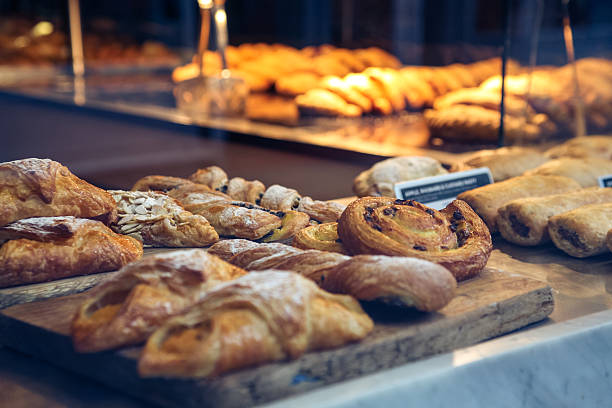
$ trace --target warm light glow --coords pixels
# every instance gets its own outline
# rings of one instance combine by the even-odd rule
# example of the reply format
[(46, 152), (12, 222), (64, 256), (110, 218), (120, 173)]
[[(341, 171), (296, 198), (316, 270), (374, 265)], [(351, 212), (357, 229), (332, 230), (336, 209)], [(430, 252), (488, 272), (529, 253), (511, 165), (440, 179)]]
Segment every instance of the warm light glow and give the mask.
[(213, 1), (211, 0), (198, 0), (199, 7), (201, 8), (208, 9), (212, 8), (213, 4)]
[(220, 9), (215, 12), (215, 20), (218, 25), (226, 24), (227, 18), (227, 16), (225, 10), (221, 9)]
[(47, 21), (41, 21), (34, 26), (31, 31), (32, 36), (35, 37), (45, 36), (50, 34), (53, 32), (54, 28), (53, 24)]

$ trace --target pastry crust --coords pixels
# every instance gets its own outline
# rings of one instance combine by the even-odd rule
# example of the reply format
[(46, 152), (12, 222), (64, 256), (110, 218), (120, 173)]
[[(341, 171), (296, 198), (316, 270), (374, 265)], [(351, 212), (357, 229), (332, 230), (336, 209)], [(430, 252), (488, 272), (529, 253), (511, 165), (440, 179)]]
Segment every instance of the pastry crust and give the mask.
[(258, 180), (248, 181), (240, 177), (235, 177), (230, 179), (227, 185), (227, 189), (224, 192), (235, 200), (255, 203), (259, 203), (266, 189), (264, 184)]
[(452, 172), (461, 171), (482, 167), (489, 167), (494, 181), (497, 182), (506, 180), (510, 178), (522, 175), (526, 171), (535, 168), (545, 163), (548, 159), (545, 155), (533, 149), (523, 147), (516, 146), (512, 147), (505, 147), (493, 150), (481, 150), (451, 167)]
[(612, 230), (611, 228), (608, 232), (606, 242), (607, 242), (607, 246), (610, 251), (612, 251)]
[(575, 257), (582, 258), (604, 253), (608, 251), (606, 243), (606, 236), (609, 230), (612, 229), (612, 203), (586, 205), (581, 207), (555, 216), (550, 218), (548, 226), (548, 230), (551, 238), (556, 247), (570, 255)]
[(164, 194), (153, 192), (111, 190), (110, 192), (117, 203), (119, 221), (111, 226), (116, 232), (129, 235), (149, 246), (174, 247), (199, 247), (206, 246), (218, 241), (219, 237), (216, 231), (203, 216), (193, 214), (182, 208), (178, 201)]
[(280, 244), (260, 244), (256, 246), (248, 246), (238, 243), (223, 241), (212, 246), (210, 250), (213, 254), (218, 253), (227, 255), (231, 252), (235, 254), (228, 262), (251, 271), (258, 271), (271, 268), (291, 270), (314, 281), (323, 289), (337, 293), (349, 294), (361, 300), (375, 301), (416, 308), (423, 311), (433, 311), (441, 309), (453, 298), (456, 285), (456, 281), (452, 274), (444, 267), (431, 262), (412, 258), (365, 255), (351, 257), (337, 253), (314, 250), (304, 250)]
[(485, 222), (492, 233), (497, 231), (497, 220), (499, 208), (512, 200), (529, 197), (538, 197), (547, 195), (564, 193), (579, 190), (581, 187), (576, 181), (567, 177), (555, 176), (534, 175), (532, 176), (522, 176), (516, 177), (500, 182), (494, 183), (461, 193), (457, 198), (468, 203), (474, 210)]
[(301, 113), (307, 114), (312, 114), (329, 116), (352, 117), (358, 117), (362, 115), (362, 110), (356, 105), (348, 103), (340, 96), (328, 90), (316, 88), (318, 89), (312, 89), (303, 94), (296, 97), (295, 101)]
[(333, 348), (364, 338), (373, 328), (373, 322), (354, 299), (348, 296), (330, 294), (318, 288), (314, 283), (294, 273), (275, 271), (267, 271), (255, 274), (250, 274), (209, 292), (203, 300), (186, 313), (170, 320), (150, 337), (139, 360), (139, 372), (142, 376), (187, 377), (213, 377), (228, 371), (273, 361), (298, 358), (307, 351)]
[(344, 247), (338, 235), (337, 229), (338, 223), (334, 222), (322, 223), (324, 224), (313, 225), (302, 229), (293, 237), (292, 245), (301, 249), (313, 249), (344, 254), (348, 254), (348, 251)]
[(217, 166), (210, 166), (205, 168), (199, 169), (196, 172), (189, 176), (189, 180), (195, 183), (202, 184), (207, 186), (214, 190), (219, 190), (228, 183), (228, 177), (224, 170)]
[(44, 282), (77, 275), (82, 275), (115, 270), (141, 257), (143, 253), (142, 244), (133, 238), (117, 234), (99, 221), (63, 216), (61, 217), (43, 217), (20, 220), (0, 228), (0, 236), (2, 240), (10, 239), (0, 247), (0, 287)]
[(277, 184), (275, 184), (268, 187), (261, 199), (260, 206), (274, 210), (284, 211), (297, 209), (299, 205), (301, 197), (297, 190), (281, 186)]
[(586, 136), (574, 138), (558, 146), (549, 149), (546, 153), (550, 158), (571, 157), (583, 158), (590, 157), (597, 157), (605, 159), (612, 160), (612, 136)]
[(501, 234), (506, 240), (520, 245), (531, 246), (538, 245), (550, 241), (547, 227), (549, 219), (554, 216), (580, 207), (584, 205), (601, 203), (612, 202), (612, 189), (608, 188), (593, 187), (572, 192), (539, 197), (533, 197), (520, 199), (509, 202), (500, 208), (497, 224)]
[(598, 177), (610, 174), (612, 174), (612, 160), (591, 157), (587, 161), (583, 158), (562, 158), (549, 161), (534, 169), (525, 172), (525, 175), (553, 175), (569, 177), (577, 181), (583, 187), (598, 186)]
[(70, 216), (95, 219), (108, 224), (115, 220), (116, 205), (110, 194), (80, 179), (70, 172), (68, 168), (57, 162), (47, 159), (28, 158), (0, 164), (0, 226), (22, 219), (33, 217), (62, 216)]
[(376, 254), (398, 256), (409, 256), (437, 263), (447, 268), (458, 281), (476, 276), (485, 266), (492, 249), (491, 236), (485, 224), (465, 202), (458, 200), (453, 201), (443, 211), (437, 211), (411, 200), (399, 200), (383, 197), (365, 197), (350, 203), (338, 222), (338, 233), (346, 249), (353, 254)]
[(338, 220), (346, 207), (344, 205), (331, 201), (326, 201), (314, 200), (310, 197), (301, 197), (297, 210), (306, 214), (311, 218), (321, 223), (334, 222)]
[(202, 299), (209, 290), (220, 284), (243, 275), (247, 272), (230, 264), (199, 249), (192, 249), (157, 254), (148, 256), (123, 268), (118, 274), (91, 290), (89, 296), (78, 309), (72, 321), (72, 336), (75, 348), (78, 352), (95, 352), (140, 343), (169, 317), (182, 312)]
[(373, 108), (372, 101), (367, 97), (344, 81), (340, 78), (335, 76), (329, 76), (324, 78), (320, 81), (320, 85), (325, 89), (337, 94), (347, 102), (357, 106), (365, 113), (371, 112)]
[(404, 156), (384, 160), (377, 163), (369, 169), (362, 172), (354, 179), (353, 190), (357, 196), (361, 197), (368, 196), (380, 196), (395, 197), (394, 184), (399, 182), (437, 175), (446, 174), (447, 172), (437, 160), (428, 157), (412, 156)]
[[(134, 191), (157, 191), (165, 193), (173, 189), (175, 189), (181, 186), (191, 184), (191, 181), (183, 178), (157, 175), (149, 175), (151, 176), (146, 176), (136, 181), (131, 190)], [(206, 188), (206, 192), (211, 189)]]

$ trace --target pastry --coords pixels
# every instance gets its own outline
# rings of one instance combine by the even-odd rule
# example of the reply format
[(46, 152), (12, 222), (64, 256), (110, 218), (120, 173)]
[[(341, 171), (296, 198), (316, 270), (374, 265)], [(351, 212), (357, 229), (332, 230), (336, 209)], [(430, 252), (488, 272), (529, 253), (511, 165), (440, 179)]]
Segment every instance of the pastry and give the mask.
[(288, 188), (275, 184), (268, 187), (261, 199), (260, 204), (262, 206), (269, 209), (282, 211), (295, 210), (299, 207), (301, 197), (297, 190)]
[(319, 81), (321, 87), (334, 93), (343, 98), (346, 102), (357, 106), (365, 113), (371, 112), (373, 108), (372, 101), (367, 97), (344, 81), (340, 78), (335, 76), (328, 76)]
[(497, 232), (497, 227), (496, 223), (499, 208), (512, 200), (529, 197), (537, 197), (574, 191), (580, 189), (580, 184), (573, 180), (567, 177), (557, 176), (553, 176), (533, 175), (535, 176), (519, 176), (504, 181), (491, 184), (461, 193), (457, 198), (468, 203), (474, 210), (485, 222), (491, 232)]
[(182, 208), (176, 200), (162, 193), (150, 192), (111, 190), (110, 192), (117, 203), (118, 221), (110, 226), (114, 231), (131, 236), (149, 246), (174, 247), (200, 247), (209, 245), (217, 241), (219, 237), (216, 231), (205, 218), (199, 215), (195, 215)]
[(309, 72), (299, 72), (278, 78), (275, 84), (275, 88), (276, 92), (282, 95), (295, 96), (303, 94), (312, 89), (319, 87), (322, 77), (315, 73)]
[(604, 253), (608, 251), (606, 243), (606, 236), (609, 230), (612, 229), (612, 202), (586, 205), (570, 211), (551, 217), (548, 226), (548, 232), (555, 246), (572, 256), (582, 258)]
[(554, 216), (580, 207), (584, 205), (591, 204), (612, 202), (612, 188), (592, 187), (571, 192), (540, 197), (531, 197), (514, 200), (506, 204), (499, 209), (497, 224), (501, 234), (506, 240), (521, 245), (529, 246), (538, 245), (550, 241), (547, 228), (549, 219)]
[(338, 235), (337, 228), (337, 222), (329, 222), (321, 224), (309, 226), (299, 231), (293, 238), (292, 245), (298, 248), (305, 249), (313, 249), (344, 254), (348, 254), (348, 251), (344, 247)]
[(199, 249), (190, 249), (163, 253), (147, 256), (141, 260), (128, 265), (110, 279), (92, 289), (87, 298), (78, 309), (73, 319), (71, 331), (75, 349), (80, 352), (93, 352), (141, 343), (168, 318), (182, 312), (203, 299), (207, 292), (215, 286), (243, 275), (247, 272)]
[(384, 67), (397, 69), (401, 67), (402, 65), (401, 61), (393, 55), (380, 48), (376, 47), (368, 47), (370, 48), (360, 49), (354, 50), (353, 53), (357, 58), (364, 62), (365, 66), (376, 67)]
[(428, 157), (408, 156), (403, 156), (384, 160), (377, 163), (369, 169), (361, 173), (354, 179), (353, 190), (357, 196), (361, 197), (366, 196), (382, 196), (395, 197), (394, 184), (405, 181), (437, 175), (446, 174), (447, 172), (437, 160)]
[(345, 208), (344, 205), (331, 201), (314, 200), (310, 197), (306, 196), (300, 199), (297, 211), (305, 213), (312, 219), (322, 223), (334, 222), (338, 220)]
[(551, 160), (534, 169), (528, 171), (523, 174), (528, 175), (554, 175), (568, 177), (574, 179), (583, 187), (599, 186), (598, 177), (612, 174), (612, 160), (592, 157), (587, 160), (583, 158), (576, 158), (567, 157), (563, 158)]
[(482, 150), (475, 153), (451, 167), (451, 171), (455, 172), (473, 169), (483, 167), (488, 167), (495, 182), (506, 180), (510, 178), (522, 175), (526, 171), (535, 168), (546, 162), (548, 160), (546, 156), (534, 149), (523, 147), (516, 146), (512, 147), (505, 147), (493, 150)]
[(70, 172), (68, 168), (57, 162), (47, 159), (30, 158), (8, 162), (0, 163), (0, 226), (25, 218), (53, 216), (70, 216), (95, 219), (108, 224), (116, 218), (116, 205), (110, 194), (80, 179)]
[[(483, 107), (489, 109), (499, 111), (501, 104), (501, 93), (493, 90), (478, 88), (462, 88), (439, 97), (435, 100), (433, 105), (435, 109), (440, 110), (457, 105), (474, 105)], [(531, 118), (535, 113), (532, 107), (522, 98), (512, 95), (508, 95), (504, 100), (504, 107), (506, 114), (517, 116), (527, 115)]]
[(259, 203), (266, 189), (264, 184), (258, 180), (248, 181), (240, 177), (234, 177), (228, 181), (226, 190), (222, 186), (221, 190), (235, 200), (255, 203)]
[(385, 96), (384, 90), (382, 89), (381, 84), (373, 80), (369, 76), (362, 74), (349, 74), (343, 78), (343, 81), (353, 89), (359, 92), (371, 100), (373, 112), (382, 115), (390, 115), (393, 111), (393, 107), (390, 101)]
[(0, 287), (43, 282), (78, 275), (82, 275), (115, 270), (141, 257), (143, 253), (142, 244), (133, 238), (117, 234), (101, 222), (67, 216), (59, 217), (42, 217), (25, 219), (0, 227), (0, 242), (8, 240), (0, 248)]
[(607, 246), (610, 251), (612, 251), (612, 229), (609, 230), (611, 231), (608, 231), (606, 242), (607, 242)]
[(196, 183), (205, 185), (209, 187), (214, 190), (219, 190), (228, 183), (228, 177), (224, 170), (217, 166), (210, 166), (205, 168), (199, 169), (193, 174), (189, 176), (189, 180)]
[(573, 157), (581, 158), (596, 157), (612, 160), (612, 136), (586, 136), (574, 138), (558, 146), (549, 149), (546, 153), (550, 158)]
[(371, 67), (362, 72), (363, 74), (368, 76), (374, 81), (380, 84), (380, 87), (383, 91), (386, 99), (390, 102), (394, 112), (398, 112), (402, 111), (406, 108), (404, 95), (401, 91), (401, 79), (397, 73), (393, 70), (375, 67)]
[(299, 120), (299, 110), (293, 98), (288, 98), (266, 93), (267, 94), (251, 94), (247, 97), (246, 104), (246, 114), (247, 118), (256, 121), (274, 123), (278, 123), (290, 126), (294, 126), (298, 124)]
[(354, 299), (348, 296), (330, 294), (320, 289), (312, 282), (294, 273), (278, 271), (268, 271), (247, 275), (210, 291), (200, 302), (185, 313), (169, 320), (149, 338), (140, 358), (138, 368), (141, 376), (188, 377), (213, 377), (228, 371), (274, 361), (298, 358), (307, 351), (333, 348), (364, 338), (373, 328), (373, 322)]
[[(173, 189), (177, 188), (180, 186), (192, 183), (188, 180), (183, 178), (166, 176), (154, 175), (146, 176), (136, 181), (132, 188), (133, 191), (155, 191), (166, 192)], [(208, 188), (205, 190), (210, 191), (210, 189)]]
[(337, 253), (314, 250), (304, 250), (280, 244), (259, 244), (255, 247), (238, 242), (222, 241), (210, 247), (210, 253), (225, 256), (235, 253), (228, 261), (237, 266), (253, 271), (259, 271), (272, 268), (290, 270), (298, 273), (314, 281), (323, 289), (337, 293), (349, 294), (361, 300), (374, 301), (407, 307), (413, 307), (422, 311), (433, 311), (441, 309), (453, 298), (456, 285), (456, 280), (446, 268), (428, 261), (412, 258), (375, 255), (362, 255), (351, 257)]
[(376, 254), (396, 256), (409, 256), (437, 263), (447, 268), (458, 281), (470, 278), (478, 274), (486, 264), (492, 248), (491, 237), (489, 231), (484, 223), (465, 202), (456, 199), (441, 211), (434, 210), (412, 200), (397, 200), (385, 197), (365, 197), (352, 202), (343, 213), (338, 223), (338, 234), (345, 248), (352, 254)]
[(358, 117), (362, 115), (362, 110), (357, 106), (346, 102), (343, 98), (328, 90), (316, 88), (308, 91), (304, 94), (297, 96), (295, 100), (301, 113), (330, 116), (351, 117)]

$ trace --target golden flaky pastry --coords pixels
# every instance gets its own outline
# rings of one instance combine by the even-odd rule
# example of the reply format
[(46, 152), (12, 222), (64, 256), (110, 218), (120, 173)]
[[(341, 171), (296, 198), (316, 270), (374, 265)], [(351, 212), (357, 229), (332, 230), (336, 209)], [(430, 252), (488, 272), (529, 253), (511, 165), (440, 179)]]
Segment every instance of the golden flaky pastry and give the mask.
[(299, 231), (293, 238), (292, 245), (298, 248), (305, 249), (313, 249), (344, 254), (348, 254), (341, 241), (338, 235), (337, 228), (337, 222), (331, 222), (309, 226)]
[(43, 282), (67, 277), (115, 270), (141, 257), (143, 253), (142, 244), (134, 238), (115, 233), (101, 222), (87, 219), (80, 219), (69, 216), (60, 217), (42, 217), (25, 219), (0, 227), (0, 242), (7, 241), (0, 248), (0, 287)]
[(143, 342), (158, 327), (171, 316), (181, 313), (204, 297), (208, 290), (219, 284), (243, 275), (247, 272), (199, 249), (190, 249), (163, 253), (147, 256), (140, 261), (127, 265), (119, 273), (90, 291), (89, 295), (77, 311), (73, 319), (71, 331), (75, 349), (80, 352), (95, 352)]
[(534, 149), (517, 146), (513, 146), (490, 150), (482, 150), (473, 154), (452, 166), (450, 171), (463, 171), (487, 166), (490, 170), (494, 181), (497, 182), (521, 175), (526, 171), (538, 167), (549, 159), (543, 154)]
[(327, 293), (308, 280), (292, 272), (266, 271), (247, 275), (210, 291), (200, 302), (184, 314), (171, 319), (150, 337), (139, 360), (139, 372), (142, 376), (187, 377), (213, 377), (228, 371), (273, 361), (298, 358), (308, 351), (334, 348), (364, 338), (373, 328), (373, 322), (352, 297)]
[(491, 235), (485, 224), (471, 208), (463, 201), (455, 200), (441, 211), (434, 210), (412, 200), (400, 200), (384, 197), (365, 197), (350, 203), (338, 222), (338, 233), (345, 248), (352, 254), (374, 254), (415, 257), (437, 263), (451, 271), (457, 280), (468, 279), (478, 274), (486, 264), (492, 249)]
[(70, 172), (68, 168), (57, 162), (47, 159), (28, 158), (0, 164), (0, 226), (25, 218), (49, 216), (71, 216), (96, 219), (108, 224), (115, 219), (115, 203), (110, 194), (80, 179)]

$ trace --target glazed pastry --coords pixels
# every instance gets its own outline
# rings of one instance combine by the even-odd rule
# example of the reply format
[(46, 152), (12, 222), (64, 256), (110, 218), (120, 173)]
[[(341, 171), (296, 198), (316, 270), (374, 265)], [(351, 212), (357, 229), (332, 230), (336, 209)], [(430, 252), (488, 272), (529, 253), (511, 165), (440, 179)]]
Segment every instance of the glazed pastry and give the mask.
[(357, 196), (361, 197), (368, 196), (380, 196), (395, 197), (394, 184), (399, 182), (437, 175), (446, 174), (447, 172), (437, 160), (428, 157), (408, 156), (403, 156), (384, 160), (377, 163), (369, 169), (361, 173), (354, 179), (353, 190)]
[(549, 219), (554, 216), (580, 207), (588, 204), (607, 203), (612, 202), (612, 188), (592, 187), (571, 192), (540, 197), (532, 197), (515, 200), (506, 204), (499, 209), (499, 215), (497, 219), (497, 225), (502, 236), (509, 241), (521, 245), (529, 246), (538, 245), (550, 241), (547, 228)]
[(330, 116), (351, 117), (358, 117), (362, 115), (362, 110), (357, 106), (346, 102), (343, 98), (332, 92), (324, 89), (312, 89), (304, 94), (297, 96), (295, 100), (301, 113)]
[(487, 166), (490, 170), (494, 181), (497, 182), (521, 175), (526, 171), (537, 167), (544, 163), (548, 160), (546, 156), (536, 150), (529, 148), (516, 146), (514, 147), (505, 147), (493, 150), (482, 150), (477, 152), (451, 167), (451, 171), (455, 172), (473, 169)]
[(43, 217), (25, 219), (12, 223), (0, 228), (0, 242), (7, 241), (0, 248), (0, 287), (44, 282), (77, 275), (83, 275), (115, 270), (141, 257), (143, 253), (142, 244), (133, 238), (117, 234), (99, 221), (76, 218), (69, 216)]
[(550, 158), (571, 157), (583, 158), (590, 157), (597, 157), (605, 159), (612, 160), (612, 136), (586, 136), (574, 138), (558, 146), (549, 149), (546, 153)]
[(571, 158), (567, 157), (549, 161), (534, 169), (525, 172), (525, 175), (553, 175), (569, 177), (577, 181), (583, 187), (599, 186), (598, 177), (612, 174), (612, 160), (598, 158), (593, 156), (587, 160), (583, 158)]
[(228, 183), (228, 177), (224, 170), (217, 166), (211, 166), (201, 169), (199, 169), (193, 174), (189, 176), (189, 180), (195, 183), (202, 184), (207, 186), (214, 190), (219, 190)]
[[(132, 188), (132, 191), (154, 191), (167, 192), (171, 190), (179, 187), (183, 185), (190, 184), (190, 180), (182, 178), (166, 176), (154, 175), (146, 176), (136, 181)], [(205, 191), (211, 191), (208, 187)]]
[(117, 203), (118, 213), (118, 222), (111, 225), (112, 229), (119, 233), (131, 236), (149, 246), (174, 247), (200, 247), (210, 245), (220, 238), (215, 230), (204, 217), (185, 211), (176, 200), (164, 194), (153, 192), (111, 190), (110, 192)]
[(374, 112), (381, 115), (390, 115), (393, 111), (393, 107), (390, 101), (386, 98), (385, 93), (380, 84), (373, 80), (369, 76), (362, 74), (350, 74), (343, 78), (343, 81), (353, 89), (359, 92), (368, 98), (369, 98), (372, 103), (372, 107)]
[(110, 194), (80, 179), (73, 174), (64, 166), (57, 162), (47, 159), (30, 158), (8, 162), (0, 163), (0, 226), (22, 219), (33, 217), (60, 216), (70, 216), (95, 219), (108, 224), (116, 219), (116, 205)]
[(340, 78), (335, 76), (329, 76), (323, 78), (320, 82), (321, 87), (334, 93), (343, 98), (346, 102), (357, 106), (365, 113), (371, 112), (373, 108), (372, 101), (367, 97), (344, 81)]
[(398, 112), (402, 111), (406, 108), (404, 96), (401, 91), (400, 78), (394, 70), (372, 67), (363, 71), (363, 74), (368, 76), (374, 81), (379, 83), (380, 87), (383, 91), (386, 99), (388, 99), (391, 104), (393, 111)]
[(415, 308), (424, 311), (433, 311), (441, 309), (453, 298), (456, 285), (456, 280), (446, 268), (431, 262), (414, 258), (392, 257), (377, 255), (362, 255), (351, 257), (337, 253), (314, 250), (304, 250), (280, 244), (259, 244), (253, 247), (240, 242), (222, 241), (210, 247), (209, 252), (225, 256), (234, 253), (228, 262), (251, 271), (257, 271), (273, 268), (291, 270), (314, 281), (323, 289), (337, 293), (350, 294), (361, 300), (374, 301)]
[(348, 296), (330, 294), (318, 288), (314, 283), (294, 273), (278, 271), (267, 271), (242, 277), (235, 281), (212, 290), (199, 303), (184, 314), (171, 319), (150, 337), (140, 358), (138, 368), (141, 376), (188, 377), (213, 377), (228, 371), (269, 362), (297, 358), (308, 351), (333, 348), (364, 338), (373, 328), (373, 322), (354, 299)]
[(586, 205), (570, 211), (551, 217), (548, 226), (548, 232), (555, 246), (570, 255), (575, 257), (582, 258), (604, 253), (608, 251), (606, 243), (606, 237), (609, 230), (612, 229), (612, 202), (607, 203)]
[(492, 233), (497, 231), (497, 220), (499, 208), (512, 200), (529, 197), (539, 197), (554, 194), (559, 194), (579, 190), (581, 185), (569, 177), (553, 176), (533, 175), (535, 176), (521, 176), (512, 178), (504, 181), (491, 184), (461, 193), (457, 198), (468, 203), (474, 210), (485, 222)]
[(324, 224), (313, 225), (302, 229), (293, 237), (292, 245), (301, 249), (313, 249), (344, 254), (348, 254), (348, 253), (342, 244), (337, 232), (337, 222), (322, 223)]
[(437, 263), (447, 268), (458, 281), (476, 276), (485, 266), (492, 249), (491, 236), (485, 224), (467, 204), (459, 200), (454, 201), (441, 211), (437, 211), (411, 200), (400, 200), (384, 197), (365, 197), (352, 202), (343, 213), (338, 223), (338, 234), (345, 248), (352, 254), (376, 254), (396, 256), (410, 256)]
[(75, 349), (80, 352), (96, 352), (141, 343), (168, 318), (184, 311), (201, 300), (209, 290), (218, 285), (244, 275), (246, 271), (229, 264), (199, 249), (190, 249), (163, 253), (147, 256), (140, 261), (129, 264), (110, 279), (92, 289), (87, 298), (79, 308), (73, 318), (71, 331)]

